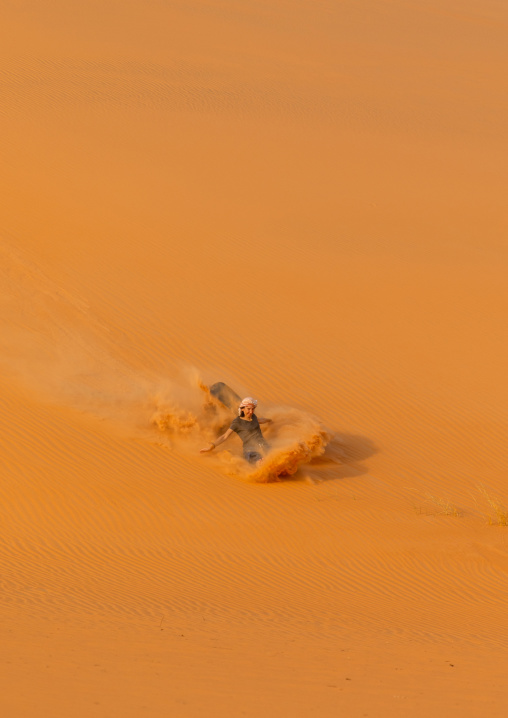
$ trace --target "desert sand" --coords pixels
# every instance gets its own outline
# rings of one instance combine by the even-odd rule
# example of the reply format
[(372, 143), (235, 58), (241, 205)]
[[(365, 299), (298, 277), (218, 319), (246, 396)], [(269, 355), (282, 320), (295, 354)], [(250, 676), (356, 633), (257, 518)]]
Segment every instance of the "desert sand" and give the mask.
[[(508, 534), (503, 506), (508, 506), (507, 245), (506, 196), (508, 9), (501, 0), (313, 0), (63, 1), (5, 3), (1, 26), (0, 415), (1, 711), (8, 718), (315, 716), (502, 716), (506, 715)], [(281, 482), (245, 470), (238, 438), (209, 454), (198, 454), (226, 418), (207, 419), (207, 387), (217, 380), (258, 399), (258, 414), (276, 419), (268, 429), (276, 454), (298, 455), (299, 470)]]

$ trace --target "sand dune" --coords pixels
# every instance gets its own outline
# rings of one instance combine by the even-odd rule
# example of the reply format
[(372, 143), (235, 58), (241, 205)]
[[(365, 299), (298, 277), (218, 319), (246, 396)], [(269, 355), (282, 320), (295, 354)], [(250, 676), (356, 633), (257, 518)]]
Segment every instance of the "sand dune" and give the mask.
[[(499, 2), (236, 2), (207, 0), (180, 3), (27, 2), (7, 4), (1, 32), (0, 407), (0, 574), (4, 688), (0, 704), (7, 716), (256, 716), (415, 715), (504, 716), (507, 635), (504, 603), (508, 566), (505, 512), (508, 420), (505, 165), (507, 102), (501, 90), (507, 67), (505, 5)], [(259, 399), (258, 412), (275, 420), (266, 432), (273, 450), (258, 471), (247, 467), (235, 437), (211, 455), (198, 452), (232, 417), (210, 397), (207, 387), (218, 380)], [(289, 461), (289, 476), (273, 481)]]

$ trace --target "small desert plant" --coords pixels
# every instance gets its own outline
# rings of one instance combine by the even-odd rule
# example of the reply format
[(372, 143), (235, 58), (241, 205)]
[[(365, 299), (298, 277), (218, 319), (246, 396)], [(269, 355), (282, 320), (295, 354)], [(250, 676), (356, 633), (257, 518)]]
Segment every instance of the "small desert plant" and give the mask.
[(432, 504), (438, 509), (437, 513), (439, 514), (451, 516), (461, 516), (461, 512), (457, 506), (447, 499), (434, 496), (430, 494), (425, 494), (426, 500), (427, 502)]
[[(436, 514), (440, 515), (455, 516), (457, 517), (462, 515), (462, 513), (458, 507), (449, 500), (444, 498), (438, 497), (428, 493), (422, 495), (423, 504), (431, 504), (437, 510), (426, 512), (422, 506), (413, 506), (417, 514), (435, 515)], [(410, 489), (413, 491), (418, 491), (415, 489)]]
[(508, 526), (508, 510), (498, 498), (488, 493), (484, 486), (480, 484), (476, 486), (477, 489), (489, 505), (492, 513), (488, 515), (488, 521), (489, 525)]

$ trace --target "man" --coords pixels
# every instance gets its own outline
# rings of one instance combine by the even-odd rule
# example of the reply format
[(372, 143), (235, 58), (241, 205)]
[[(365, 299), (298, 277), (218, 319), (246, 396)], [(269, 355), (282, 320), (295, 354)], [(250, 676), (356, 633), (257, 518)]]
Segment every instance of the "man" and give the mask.
[(264, 438), (260, 428), (260, 424), (271, 423), (272, 419), (258, 418), (254, 413), (258, 401), (250, 397), (246, 397), (240, 404), (238, 411), (238, 417), (235, 418), (226, 432), (217, 438), (215, 442), (210, 442), (210, 447), (202, 449), (199, 453), (203, 453), (211, 451), (224, 442), (230, 437), (233, 432), (237, 433), (243, 443), (243, 448), (244, 458), (250, 463), (254, 464), (262, 461), (263, 455), (269, 449), (269, 445)]

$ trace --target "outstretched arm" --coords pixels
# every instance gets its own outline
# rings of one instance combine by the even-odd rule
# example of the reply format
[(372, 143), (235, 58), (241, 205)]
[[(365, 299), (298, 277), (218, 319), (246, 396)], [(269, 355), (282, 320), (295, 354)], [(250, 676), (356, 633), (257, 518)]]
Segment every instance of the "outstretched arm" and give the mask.
[(215, 442), (211, 442), (210, 446), (207, 448), (200, 449), (200, 453), (203, 453), (211, 451), (217, 446), (221, 444), (228, 439), (233, 432), (232, 428), (228, 428), (227, 431), (216, 439)]
[(273, 420), (268, 418), (259, 418), (258, 416), (258, 420), (259, 424), (273, 423)]

